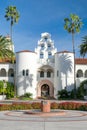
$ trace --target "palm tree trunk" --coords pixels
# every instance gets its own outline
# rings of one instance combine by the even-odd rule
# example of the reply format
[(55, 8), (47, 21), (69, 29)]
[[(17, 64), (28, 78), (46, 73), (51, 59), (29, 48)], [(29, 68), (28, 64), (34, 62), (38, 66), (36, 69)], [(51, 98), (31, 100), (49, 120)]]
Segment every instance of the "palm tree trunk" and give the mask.
[[(14, 70), (14, 75), (13, 79), (14, 85), (14, 97), (16, 97), (16, 90), (15, 77), (16, 77), (15, 74), (15, 64), (14, 60), (15, 60), (12, 54), (12, 62)], [(12, 23), (13, 21), (11, 19), (11, 28), (10, 29), (11, 41), (13, 41), (12, 36)], [(12, 46), (12, 50), (14, 53), (13, 45)], [(13, 42), (11, 43), (13, 44)]]
[(76, 72), (75, 63), (75, 52), (74, 39), (74, 33), (72, 33), (72, 44), (73, 48), (74, 60), (74, 98), (76, 98), (76, 79), (75, 70)]
[(74, 33), (72, 33), (72, 40), (73, 52), (75, 55), (75, 51), (74, 42)]
[(10, 33), (11, 39), (12, 41), (12, 20), (11, 22), (10, 29)]

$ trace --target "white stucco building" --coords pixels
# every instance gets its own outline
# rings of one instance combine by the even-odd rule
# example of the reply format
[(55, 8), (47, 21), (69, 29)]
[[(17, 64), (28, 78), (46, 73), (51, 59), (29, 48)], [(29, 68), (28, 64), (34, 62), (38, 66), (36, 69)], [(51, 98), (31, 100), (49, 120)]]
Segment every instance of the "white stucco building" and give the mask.
[[(0, 65), (0, 80), (4, 80), (8, 81), (13, 82), (14, 71), (15, 73), (15, 81), (17, 89), (17, 92), (18, 96), (22, 95), (27, 92), (29, 92), (33, 94), (33, 98), (37, 98), (43, 96), (48, 96), (57, 98), (56, 97), (57, 91), (65, 88), (69, 91), (71, 91), (74, 87), (74, 55), (73, 53), (68, 51), (64, 51), (58, 52), (54, 45), (54, 41), (51, 39), (51, 35), (48, 33), (46, 32), (41, 34), (41, 38), (38, 42), (37, 49), (36, 47), (34, 52), (27, 50), (20, 51), (16, 53), (16, 62), (14, 66), (8, 61), (2, 62), (1, 60)], [(87, 79), (87, 59), (83, 59), (77, 58), (75, 60), (75, 69), (76, 83), (76, 87), (78, 87), (80, 83), (81, 82), (86, 79)]]

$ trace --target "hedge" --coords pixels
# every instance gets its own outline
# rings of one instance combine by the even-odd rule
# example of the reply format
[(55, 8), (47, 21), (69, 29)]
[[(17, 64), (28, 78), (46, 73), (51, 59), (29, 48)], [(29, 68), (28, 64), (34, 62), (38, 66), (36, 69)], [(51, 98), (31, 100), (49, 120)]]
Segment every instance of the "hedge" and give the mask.
[[(0, 111), (11, 110), (21, 110), (36, 109), (41, 109), (41, 102), (15, 102), (6, 104), (4, 103), (3, 105), (1, 102), (0, 107)], [(62, 102), (58, 103), (56, 102), (52, 102), (50, 107), (52, 108), (50, 109), (57, 109), (72, 110), (82, 110), (87, 111), (87, 103), (73, 102)]]

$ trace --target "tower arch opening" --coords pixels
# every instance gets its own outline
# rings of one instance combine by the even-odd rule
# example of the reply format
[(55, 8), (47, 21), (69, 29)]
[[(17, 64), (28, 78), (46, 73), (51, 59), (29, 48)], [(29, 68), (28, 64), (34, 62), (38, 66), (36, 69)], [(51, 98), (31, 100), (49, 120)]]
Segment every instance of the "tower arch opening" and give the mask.
[(44, 80), (46, 79), (39, 81), (37, 85), (37, 97), (43, 97), (41, 96), (46, 97), (54, 97), (54, 87), (52, 82), (48, 80)]
[(48, 97), (49, 95), (49, 86), (47, 84), (43, 84), (41, 87), (41, 97)]

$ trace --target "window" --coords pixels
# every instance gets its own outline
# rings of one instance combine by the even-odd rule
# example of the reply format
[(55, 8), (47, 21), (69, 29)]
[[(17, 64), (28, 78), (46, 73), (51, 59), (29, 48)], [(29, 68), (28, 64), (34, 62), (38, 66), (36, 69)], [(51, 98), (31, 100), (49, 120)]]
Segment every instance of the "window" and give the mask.
[(59, 71), (57, 69), (57, 78), (59, 75)]
[(1, 70), (1, 77), (6, 77), (6, 71), (3, 67)]
[(44, 39), (46, 42), (48, 38), (46, 37), (44, 37)]
[(83, 71), (82, 70), (78, 70), (77, 73), (76, 77), (79, 77), (77, 78), (82, 77), (83, 77)]
[(23, 70), (22, 73), (23, 76), (25, 76), (25, 70)]
[(52, 48), (51, 47), (51, 44), (48, 44), (48, 49)]
[(42, 70), (40, 73), (40, 77), (44, 77), (44, 72)]
[(41, 47), (42, 51), (44, 48), (44, 44), (42, 44)]
[(87, 69), (85, 72), (85, 76), (87, 79)]
[(52, 53), (50, 52), (48, 52), (48, 58), (52, 58)]
[(43, 53), (40, 53), (40, 58), (43, 59), (44, 57)]
[(26, 76), (30, 75), (29, 74), (29, 70), (27, 68), (26, 72)]
[(14, 71), (11, 67), (8, 72), (8, 76), (10, 77), (14, 77)]
[(51, 77), (51, 72), (49, 70), (47, 73), (47, 77)]

